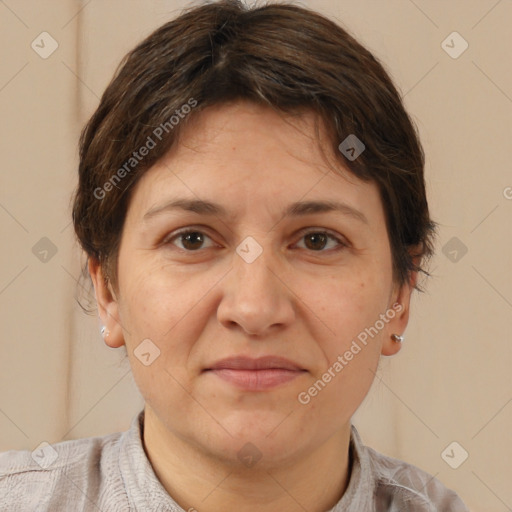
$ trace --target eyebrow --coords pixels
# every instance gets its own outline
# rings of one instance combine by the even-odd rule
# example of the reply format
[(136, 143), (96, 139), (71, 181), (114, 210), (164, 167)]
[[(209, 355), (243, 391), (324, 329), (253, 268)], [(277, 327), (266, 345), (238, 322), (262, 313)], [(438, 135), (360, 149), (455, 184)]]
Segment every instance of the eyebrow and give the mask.
[[(365, 215), (360, 211), (345, 203), (336, 201), (326, 200), (313, 200), (311, 201), (301, 201), (290, 204), (283, 213), (284, 217), (296, 217), (319, 213), (334, 212), (338, 212), (351, 217), (364, 223), (369, 224)], [(189, 199), (182, 198), (169, 201), (162, 205), (153, 207), (144, 215), (143, 220), (145, 221), (165, 212), (176, 210), (182, 210), (195, 213), (201, 215), (205, 215), (223, 217), (228, 217), (229, 213), (223, 205), (203, 200)]]

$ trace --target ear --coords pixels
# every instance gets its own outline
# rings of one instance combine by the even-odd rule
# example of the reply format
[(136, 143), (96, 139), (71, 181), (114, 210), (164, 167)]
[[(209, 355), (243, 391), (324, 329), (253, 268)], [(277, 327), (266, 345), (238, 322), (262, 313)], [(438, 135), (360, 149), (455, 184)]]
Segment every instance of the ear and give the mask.
[(401, 286), (394, 289), (391, 295), (388, 307), (388, 311), (395, 311), (394, 317), (389, 320), (386, 330), (384, 334), (384, 339), (382, 345), (381, 354), (387, 356), (392, 356), (399, 352), (401, 348), (401, 343), (397, 342), (392, 339), (392, 334), (403, 335), (409, 321), (410, 305), (411, 296), (417, 282), (418, 276), (418, 271), (413, 271), (410, 275), (409, 281), (405, 283)]
[(102, 268), (98, 260), (90, 257), (88, 263), (88, 270), (94, 285), (96, 301), (98, 306), (98, 312), (104, 326), (109, 333), (109, 336), (104, 338), (107, 345), (112, 348), (118, 348), (125, 344), (123, 333), (119, 318), (119, 308), (117, 300), (113, 291), (106, 279)]

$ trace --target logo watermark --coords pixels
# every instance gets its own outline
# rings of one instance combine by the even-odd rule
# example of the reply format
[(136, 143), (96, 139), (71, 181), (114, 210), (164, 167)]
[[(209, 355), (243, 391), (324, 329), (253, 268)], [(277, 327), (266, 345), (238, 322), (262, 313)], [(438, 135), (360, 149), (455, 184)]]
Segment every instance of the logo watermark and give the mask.
[(148, 136), (144, 144), (137, 150), (133, 152), (131, 157), (122, 165), (102, 187), (97, 187), (93, 193), (96, 199), (101, 200), (105, 198), (108, 192), (118, 185), (122, 179), (134, 169), (158, 144), (163, 138), (165, 134), (170, 132), (180, 123), (181, 119), (184, 119), (198, 103), (194, 98), (190, 98), (187, 103), (184, 104), (171, 115), (168, 120), (161, 124), (153, 130), (152, 135)]
[(379, 319), (371, 326), (366, 328), (358, 334), (356, 338), (352, 340), (351, 347), (342, 354), (338, 356), (336, 360), (322, 375), (316, 382), (305, 391), (300, 392), (297, 397), (298, 401), (303, 405), (307, 405), (313, 397), (317, 396), (319, 392), (323, 390), (329, 382), (339, 374), (362, 349), (361, 345), (366, 346), (368, 342), (368, 337), (373, 339), (385, 326), (391, 320), (399, 313), (403, 310), (402, 304), (396, 303), (383, 314), (380, 314)]

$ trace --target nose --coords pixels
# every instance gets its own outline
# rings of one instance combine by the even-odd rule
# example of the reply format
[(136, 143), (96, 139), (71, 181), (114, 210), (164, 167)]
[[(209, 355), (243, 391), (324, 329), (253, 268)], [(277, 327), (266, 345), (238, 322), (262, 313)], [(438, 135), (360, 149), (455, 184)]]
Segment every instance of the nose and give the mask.
[(247, 334), (261, 336), (289, 325), (294, 321), (296, 311), (294, 299), (294, 295), (283, 271), (279, 272), (275, 257), (270, 248), (266, 248), (255, 260), (245, 259), (237, 253), (234, 254), (233, 267), (223, 281), (223, 294), (217, 310), (217, 318), (224, 327), (231, 329), (238, 327)]

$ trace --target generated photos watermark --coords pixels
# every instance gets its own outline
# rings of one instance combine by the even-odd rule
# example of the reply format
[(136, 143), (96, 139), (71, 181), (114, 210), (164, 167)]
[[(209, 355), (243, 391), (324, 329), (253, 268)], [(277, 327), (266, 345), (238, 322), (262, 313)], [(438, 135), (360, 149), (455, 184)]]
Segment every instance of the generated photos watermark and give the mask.
[(391, 320), (404, 309), (401, 303), (396, 303), (384, 313), (380, 315), (378, 320), (371, 326), (366, 328), (358, 334), (356, 338), (352, 340), (352, 344), (342, 355), (338, 355), (336, 360), (322, 375), (319, 379), (306, 390), (299, 393), (297, 397), (300, 404), (306, 405), (336, 377), (362, 349), (361, 345), (366, 346), (370, 338), (373, 339), (385, 326)]
[(165, 135), (174, 129), (192, 110), (199, 103), (194, 98), (190, 98), (187, 103), (183, 104), (180, 108), (176, 109), (172, 115), (168, 119), (153, 130), (152, 135), (148, 136), (144, 144), (137, 150), (133, 152), (131, 157), (112, 175), (110, 179), (105, 182), (102, 187), (97, 187), (93, 193), (95, 198), (99, 200), (104, 199), (109, 192), (120, 183), (123, 178), (136, 168), (141, 161), (155, 148)]

